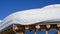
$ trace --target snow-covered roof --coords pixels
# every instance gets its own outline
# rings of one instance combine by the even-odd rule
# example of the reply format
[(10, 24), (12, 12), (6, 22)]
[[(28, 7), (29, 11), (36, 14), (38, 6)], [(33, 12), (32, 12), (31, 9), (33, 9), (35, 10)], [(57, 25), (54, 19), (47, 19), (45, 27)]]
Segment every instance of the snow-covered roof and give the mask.
[[(14, 24), (12, 23), (16, 24), (27, 25), (36, 23), (45, 21), (50, 20), (60, 20), (60, 4), (55, 4), (53, 5), (49, 5), (42, 8), (34, 9), (27, 10), (21, 11), (16, 12), (11, 14), (4, 19), (2, 24), (1, 25), (5, 24), (6, 26), (10, 24)], [(4, 25), (3, 29), (5, 27)]]
[(15, 21), (15, 22), (20, 24), (25, 25), (31, 24), (44, 21), (49, 20), (56, 19), (60, 19), (60, 4), (55, 4), (57, 5), (49, 5), (43, 8), (33, 9), (21, 11), (19, 11), (10, 15), (3, 20), (3, 22), (6, 22), (11, 20)]

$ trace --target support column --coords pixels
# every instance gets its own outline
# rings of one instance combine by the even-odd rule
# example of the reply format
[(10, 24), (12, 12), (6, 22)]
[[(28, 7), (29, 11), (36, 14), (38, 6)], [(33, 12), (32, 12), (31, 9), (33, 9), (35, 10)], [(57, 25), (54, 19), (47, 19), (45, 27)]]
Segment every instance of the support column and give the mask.
[(60, 24), (57, 24), (58, 30), (58, 34), (60, 34)]
[(51, 26), (49, 25), (50, 24), (46, 25), (47, 30), (46, 28), (46, 34), (48, 34), (48, 30), (49, 30)]
[[(36, 25), (35, 27), (38, 31), (40, 29), (40, 25)], [(35, 33), (33, 34), (36, 34), (36, 30)]]
[(36, 32), (33, 33), (36, 34)]
[(58, 34), (60, 34), (60, 31), (58, 29)]
[(48, 34), (48, 30), (46, 30), (46, 34)]

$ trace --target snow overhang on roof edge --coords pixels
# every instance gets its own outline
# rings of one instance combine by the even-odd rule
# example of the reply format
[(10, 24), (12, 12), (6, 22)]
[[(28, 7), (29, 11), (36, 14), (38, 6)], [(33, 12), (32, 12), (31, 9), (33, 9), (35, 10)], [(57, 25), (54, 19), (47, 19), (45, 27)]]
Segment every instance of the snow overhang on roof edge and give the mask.
[(19, 11), (10, 15), (5, 18), (3, 18), (5, 19), (1, 21), (4, 22), (0, 25), (2, 25), (6, 23), (11, 20), (13, 20), (12, 24), (13, 23), (18, 24), (27, 25), (36, 23), (49, 20), (59, 20), (60, 22), (60, 4), (52, 4), (54, 5), (49, 5), (42, 8), (34, 9), (27, 10), (21, 11)]

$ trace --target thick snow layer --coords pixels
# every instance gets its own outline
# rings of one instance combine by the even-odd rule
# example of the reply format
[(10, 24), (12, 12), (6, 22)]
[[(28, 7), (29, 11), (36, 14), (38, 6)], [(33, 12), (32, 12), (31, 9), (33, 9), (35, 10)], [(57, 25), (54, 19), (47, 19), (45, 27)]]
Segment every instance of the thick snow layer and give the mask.
[(34, 9), (27, 10), (21, 11), (11, 14), (8, 16), (3, 20), (2, 21), (1, 25), (0, 26), (0, 30), (1, 30), (8, 26), (12, 24), (16, 24), (27, 25), (34, 24), (39, 22), (48, 21), (48, 20), (53, 21), (60, 21), (60, 4), (55, 4), (53, 5), (49, 5), (42, 8)]
[(0, 26), (2, 21), (3, 20), (0, 20)]
[(3, 21), (3, 23), (5, 23), (11, 20), (12, 20), (12, 23), (18, 24), (27, 25), (36, 23), (44, 21), (50, 20), (54, 19), (52, 20), (56, 19), (54, 20), (60, 20), (60, 4), (55, 4), (53, 5), (49, 5), (42, 8), (34, 9), (26, 10), (17, 12), (10, 15), (6, 17)]

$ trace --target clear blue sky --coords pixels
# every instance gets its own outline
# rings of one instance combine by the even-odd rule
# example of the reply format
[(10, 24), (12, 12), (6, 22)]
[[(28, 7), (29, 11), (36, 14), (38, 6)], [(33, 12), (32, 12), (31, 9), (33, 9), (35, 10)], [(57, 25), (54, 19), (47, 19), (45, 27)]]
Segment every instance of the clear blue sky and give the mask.
[[(23, 10), (33, 9), (37, 8), (41, 8), (47, 5), (54, 4), (60, 4), (60, 0), (0, 0), (0, 20), (4, 19), (5, 17), (12, 13)], [(56, 31), (55, 33), (57, 34)], [(51, 34), (51, 32), (49, 33)], [(53, 32), (53, 31), (52, 30), (52, 32)], [(43, 31), (43, 33), (44, 33), (44, 32)]]

